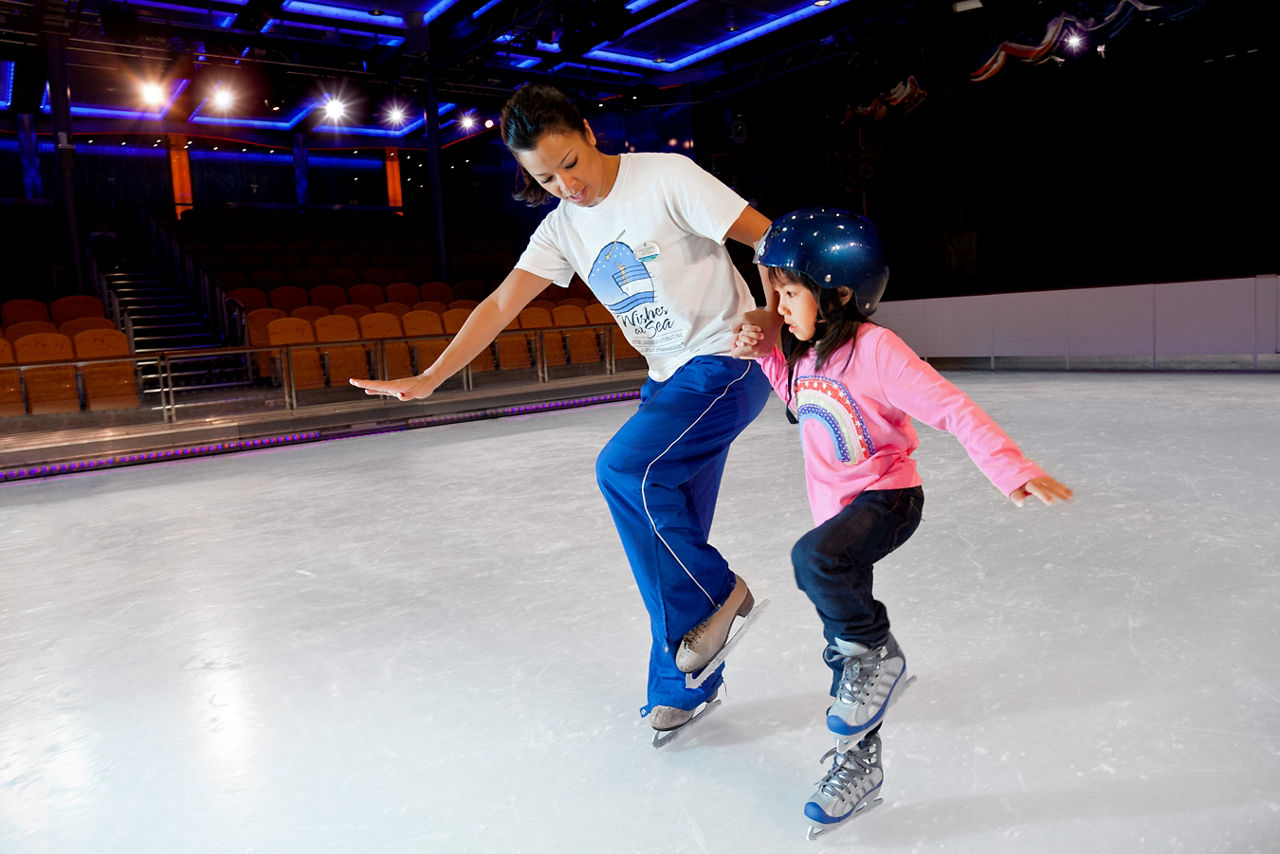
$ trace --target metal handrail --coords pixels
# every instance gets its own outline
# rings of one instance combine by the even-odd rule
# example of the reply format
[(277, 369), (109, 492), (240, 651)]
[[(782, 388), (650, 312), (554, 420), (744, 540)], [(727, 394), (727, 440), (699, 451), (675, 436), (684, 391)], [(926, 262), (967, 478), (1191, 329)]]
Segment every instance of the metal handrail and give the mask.
[[(152, 363), (156, 365), (160, 399), (158, 408), (167, 424), (177, 421), (178, 393), (183, 390), (174, 383), (174, 367), (184, 362), (223, 356), (242, 356), (246, 359), (257, 353), (277, 354), (281, 359), (278, 379), (286, 407), (292, 411), (301, 408), (294, 376), (293, 355), (295, 351), (323, 349), (340, 346), (361, 346), (372, 349), (373, 361), (379, 379), (386, 379), (386, 346), (393, 343), (409, 344), (451, 340), (454, 335), (446, 333), (382, 338), (206, 348), (190, 350), (163, 351), (3, 365), (0, 370), (17, 370), (21, 378), (27, 371), (63, 367), (81, 368), (86, 366), (124, 362), (133, 362), (135, 377), (140, 377), (142, 365)], [(593, 330), (611, 339), (612, 324), (592, 324), (575, 327), (549, 327), (525, 330), (506, 330), (498, 336), (532, 336), (535, 344), (531, 369), (539, 383), (549, 382), (550, 371), (545, 359), (547, 334), (562, 334), (571, 330)], [(617, 368), (611, 341), (606, 339), (602, 359), (607, 376), (616, 373)], [(474, 378), (469, 362), (459, 374), (465, 390), (474, 389)], [(330, 388), (336, 387), (330, 377)]]

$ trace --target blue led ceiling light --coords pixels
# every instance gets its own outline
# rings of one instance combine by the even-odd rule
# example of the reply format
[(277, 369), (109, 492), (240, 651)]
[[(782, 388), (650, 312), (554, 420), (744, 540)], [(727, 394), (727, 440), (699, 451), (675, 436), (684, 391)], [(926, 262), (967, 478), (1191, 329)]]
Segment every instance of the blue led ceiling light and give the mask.
[(12, 102), (13, 91), (16, 63), (13, 61), (0, 61), (0, 110), (4, 110), (9, 108)]
[[(558, 44), (544, 42), (540, 40), (536, 40), (536, 48), (542, 51), (552, 53), (558, 53), (562, 50)], [(517, 38), (515, 34), (511, 33), (505, 33), (494, 38), (494, 43), (504, 44), (508, 44)]]
[(315, 126), (314, 131), (323, 132), (398, 138), (403, 137), (424, 126), (426, 118), (421, 117), (399, 128), (386, 128), (363, 126), (339, 126), (323, 124)]
[(505, 61), (509, 66), (514, 68), (527, 69), (540, 64), (542, 60), (540, 58), (517, 54), (498, 51), (493, 55)]
[(327, 34), (337, 31), (340, 35), (344, 33), (368, 37), (375, 40), (378, 45), (392, 47), (397, 47), (405, 42), (403, 37), (371, 32), (367, 30), (345, 27), (337, 28), (333, 26), (317, 24), (292, 20), (288, 21), (272, 18), (267, 21), (260, 30), (261, 33), (266, 33), (278, 26), (312, 30)]
[(190, 123), (200, 124), (269, 129), (284, 130), (291, 130), (306, 116), (319, 105), (317, 101), (307, 101), (297, 108), (294, 113), (280, 120), (257, 119), (226, 116), (209, 116), (200, 114), (208, 100), (207, 98), (196, 107), (188, 119)]
[[(279, 130), (293, 130), (310, 112), (322, 106), (320, 102), (313, 100), (304, 103), (291, 114), (283, 119), (277, 120), (221, 116), (200, 115), (208, 99), (199, 104), (188, 119), (191, 123), (199, 124)], [(392, 129), (374, 126), (347, 126), (317, 125), (315, 130), (363, 135), (401, 138), (422, 127), (426, 120), (420, 119), (402, 128)], [(450, 102), (438, 104), (438, 115), (442, 116), (456, 109), (457, 104)]]
[[(402, 16), (391, 14), (374, 15), (368, 12), (320, 3), (308, 2), (301, 0), (287, 0), (281, 6), (281, 11), (349, 22), (381, 26), (394, 29), (406, 27)], [(436, 13), (436, 17), (457, 0), (444, 0), (440, 5), (444, 6)], [(429, 20), (424, 16), (424, 24)]]
[[(181, 12), (205, 17), (214, 15), (212, 8), (207, 7), (201, 8), (176, 3), (162, 2), (158, 0), (131, 0), (131, 5), (162, 10)], [(222, 28), (228, 27), (237, 16), (233, 14), (225, 14), (214, 19), (217, 25)], [(248, 0), (223, 0), (233, 5), (246, 5)]]
[[(809, 3), (793, 11), (758, 26), (738, 32), (682, 57), (660, 61), (604, 49), (599, 47), (584, 54), (586, 58), (658, 70), (679, 70), (809, 17), (843, 5), (850, 0), (832, 0), (828, 5), (816, 6)], [(637, 32), (689, 5), (691, 0), (629, 30), (624, 36)]]
[(551, 73), (556, 73), (563, 69), (572, 69), (590, 72), (605, 72), (620, 77), (643, 78), (645, 75), (639, 72), (620, 70), (597, 65), (590, 65), (574, 62), (563, 62), (549, 69)]
[[(71, 115), (98, 118), (113, 118), (137, 121), (162, 121), (176, 99), (190, 85), (190, 80), (184, 78), (175, 81), (167, 102), (157, 110), (151, 111), (77, 105), (70, 105)], [(48, 85), (46, 83), (40, 109), (43, 114), (51, 114), (50, 98)]]

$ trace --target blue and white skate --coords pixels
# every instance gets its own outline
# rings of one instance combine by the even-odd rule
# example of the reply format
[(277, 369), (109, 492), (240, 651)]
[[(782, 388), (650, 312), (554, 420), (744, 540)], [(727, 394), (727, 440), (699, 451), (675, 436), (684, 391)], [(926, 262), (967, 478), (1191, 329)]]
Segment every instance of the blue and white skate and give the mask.
[(843, 664), (842, 674), (835, 693), (835, 701), (827, 712), (827, 727), (835, 738), (856, 741), (865, 733), (879, 726), (887, 709), (894, 705), (917, 678), (907, 673), (905, 657), (893, 635), (889, 634), (886, 644), (874, 649), (862, 644), (837, 638), (823, 653), (828, 662)]
[(822, 757), (822, 762), (833, 756), (832, 766), (818, 785), (818, 789), (804, 807), (804, 812), (810, 823), (806, 838), (812, 840), (848, 823), (852, 819), (864, 815), (882, 803), (879, 793), (883, 783), (883, 773), (880, 760), (881, 742), (877, 733), (871, 733), (855, 744), (843, 741)]

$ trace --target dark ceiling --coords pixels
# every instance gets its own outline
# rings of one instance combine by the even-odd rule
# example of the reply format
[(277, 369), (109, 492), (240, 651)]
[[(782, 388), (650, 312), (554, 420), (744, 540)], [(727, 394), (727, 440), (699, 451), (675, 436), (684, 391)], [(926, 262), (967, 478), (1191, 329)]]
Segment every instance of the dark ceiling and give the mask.
[[(645, 105), (669, 99), (704, 100), (810, 69), (844, 99), (863, 106), (906, 99), (922, 87), (936, 91), (1005, 74), (1013, 64), (1074, 62), (1110, 51), (1111, 58), (1139, 62), (1148, 51), (1181, 51), (1210, 62), (1240, 52), (1274, 49), (1276, 3), (1215, 0), (830, 0), (819, 6), (811, 0), (280, 0), (84, 0), (75, 2), (0, 0), (0, 109), (49, 113), (48, 66), (64, 45), (73, 117), (280, 130), (324, 125), (318, 109), (326, 99), (344, 94), (354, 105), (342, 119), (345, 131), (408, 138), (421, 135), (424, 113), (434, 97), (441, 121), (452, 122), (451, 111), (475, 109), (490, 117), (515, 87), (530, 79), (546, 79), (590, 100), (625, 99)], [(217, 85), (236, 91), (235, 104), (218, 114), (207, 100)], [(164, 91), (159, 105), (141, 104), (139, 85), (157, 80)], [(406, 108), (405, 117), (388, 118), (389, 104)]]

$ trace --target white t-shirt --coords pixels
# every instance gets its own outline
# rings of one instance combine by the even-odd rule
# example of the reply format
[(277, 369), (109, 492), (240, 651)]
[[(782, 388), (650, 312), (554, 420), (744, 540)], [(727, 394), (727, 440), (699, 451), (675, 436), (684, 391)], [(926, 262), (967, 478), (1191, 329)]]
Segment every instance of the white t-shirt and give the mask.
[(723, 243), (728, 230), (747, 206), (746, 201), (687, 157), (677, 154), (621, 154), (618, 176), (608, 195), (593, 207), (581, 207), (563, 201), (541, 221), (516, 266), (567, 287), (575, 271), (613, 315), (635, 349), (647, 358), (651, 378), (666, 381), (680, 366), (697, 355), (728, 355), (733, 339), (732, 327), (744, 312), (756, 307), (747, 285), (734, 266)]

